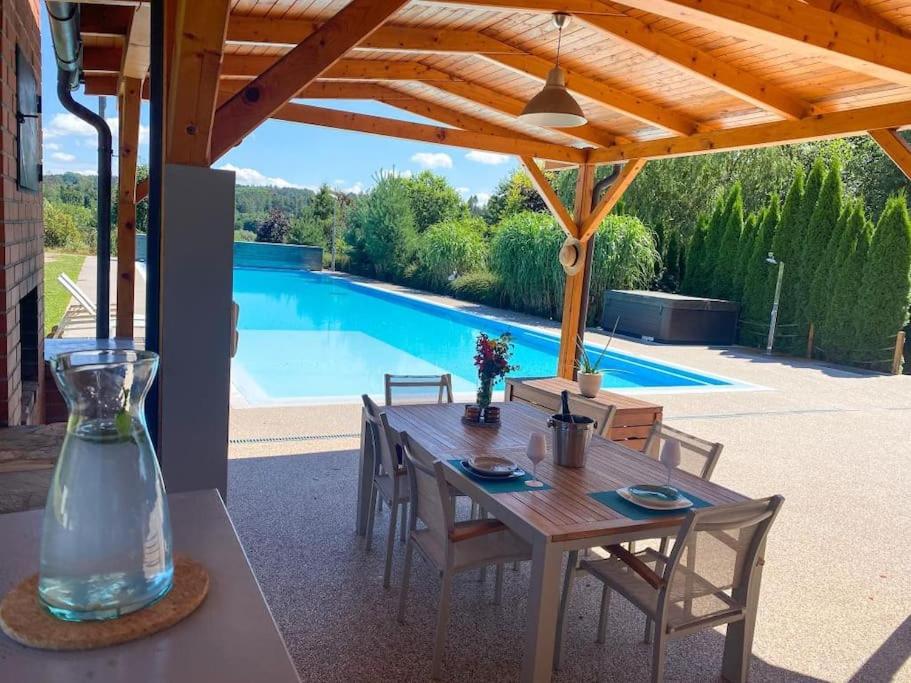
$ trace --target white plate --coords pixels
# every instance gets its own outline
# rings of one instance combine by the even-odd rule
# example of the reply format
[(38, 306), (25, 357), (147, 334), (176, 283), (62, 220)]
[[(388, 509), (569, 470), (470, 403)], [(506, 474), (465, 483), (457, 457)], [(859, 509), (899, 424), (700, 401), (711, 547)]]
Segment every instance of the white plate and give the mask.
[(493, 476), (509, 476), (518, 469), (517, 465), (508, 459), (494, 456), (478, 456), (467, 460), (468, 464), (475, 472), (486, 475)]
[(680, 498), (676, 501), (669, 503), (659, 503), (649, 500), (645, 500), (630, 493), (627, 487), (617, 489), (616, 493), (626, 500), (640, 507), (653, 510), (680, 510), (692, 507), (693, 502), (681, 494)]

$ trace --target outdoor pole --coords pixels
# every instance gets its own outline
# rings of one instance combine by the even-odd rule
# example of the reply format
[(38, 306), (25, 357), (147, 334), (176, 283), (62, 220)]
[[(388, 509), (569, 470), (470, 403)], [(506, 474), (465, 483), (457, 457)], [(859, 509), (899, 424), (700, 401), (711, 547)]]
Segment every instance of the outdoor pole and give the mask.
[(339, 198), (336, 194), (334, 205), (334, 217), (331, 234), (331, 269), (334, 273), (336, 269), (336, 234), (339, 210)]
[[(784, 269), (784, 261), (778, 261), (778, 272), (776, 285), (770, 319), (770, 325), (766, 353), (771, 356), (773, 348), (775, 331), (777, 321)], [(770, 251), (769, 259), (774, 263), (774, 258)]]

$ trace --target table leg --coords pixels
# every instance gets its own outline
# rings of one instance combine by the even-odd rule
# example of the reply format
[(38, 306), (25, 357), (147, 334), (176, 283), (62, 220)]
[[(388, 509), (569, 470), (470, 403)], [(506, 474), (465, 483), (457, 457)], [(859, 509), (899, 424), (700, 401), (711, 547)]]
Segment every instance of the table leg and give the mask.
[(763, 544), (758, 553), (759, 560), (757, 566), (753, 570), (748, 594), (746, 600), (746, 618), (740, 621), (728, 624), (726, 630), (726, 635), (722, 666), (722, 679), (731, 683), (742, 683), (748, 681), (752, 655), (752, 647), (757, 613), (764, 560), (765, 548)]
[(542, 539), (533, 546), (531, 581), (529, 594), (525, 650), (521, 675), (522, 683), (542, 683), (551, 681), (554, 659), (554, 652), (559, 603), (559, 589), (562, 552), (552, 544)]
[(368, 511), (374, 468), (374, 455), (372, 441), (367, 437), (368, 433), (363, 408), (362, 415), (361, 435), (359, 455), (358, 484), (356, 502), (356, 533), (363, 537), (366, 533)]

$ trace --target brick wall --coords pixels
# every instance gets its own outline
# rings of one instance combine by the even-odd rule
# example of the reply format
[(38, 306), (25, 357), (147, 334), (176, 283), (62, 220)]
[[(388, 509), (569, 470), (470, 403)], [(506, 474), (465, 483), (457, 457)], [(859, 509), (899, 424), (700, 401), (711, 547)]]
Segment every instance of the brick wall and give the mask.
[(26, 421), (34, 425), (43, 419), (43, 394), (44, 372), (31, 373), (35, 376), (36, 405), (27, 416), (23, 414), (23, 395), (20, 303), (32, 290), (36, 290), (37, 310), (26, 316), (27, 321), (37, 315), (38, 327), (37, 344), (31, 343), (29, 353), (38, 357), (26, 359), (26, 366), (43, 368), (43, 323), (44, 317), (42, 196), (40, 192), (20, 191), (17, 186), (16, 65), (16, 45), (31, 64), (40, 85), (40, 59), (39, 0), (0, 0), (0, 96), (0, 207), (0, 425), (16, 425)]

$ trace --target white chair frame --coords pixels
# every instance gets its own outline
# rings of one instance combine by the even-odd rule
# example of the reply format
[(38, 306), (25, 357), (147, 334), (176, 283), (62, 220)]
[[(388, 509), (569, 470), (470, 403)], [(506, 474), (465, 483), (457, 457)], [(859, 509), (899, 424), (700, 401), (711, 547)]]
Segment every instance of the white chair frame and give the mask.
[(447, 373), (440, 375), (396, 375), (388, 373), (384, 374), (385, 397), (385, 406), (393, 406), (393, 389), (398, 388), (416, 387), (438, 388), (437, 403), (453, 403), (453, 395), (451, 374)]

